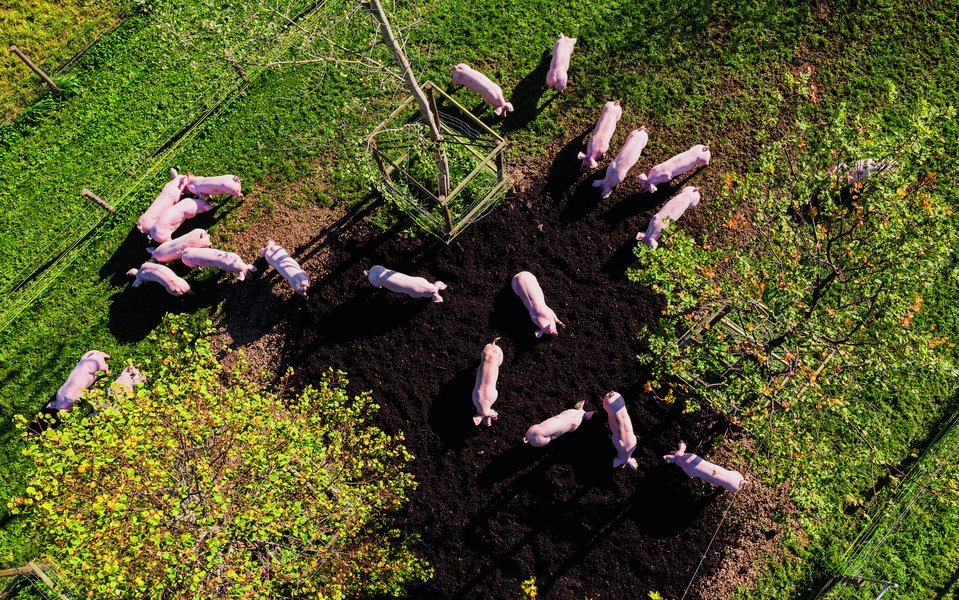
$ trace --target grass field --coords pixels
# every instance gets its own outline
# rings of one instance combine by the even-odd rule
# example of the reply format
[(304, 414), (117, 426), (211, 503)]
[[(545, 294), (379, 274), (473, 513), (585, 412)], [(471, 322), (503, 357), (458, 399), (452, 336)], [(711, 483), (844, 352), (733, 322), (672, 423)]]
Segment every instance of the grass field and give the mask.
[[(120, 266), (112, 258), (120, 247), (140, 241), (129, 235), (134, 220), (157, 191), (169, 166), (206, 173), (234, 172), (248, 184), (271, 174), (273, 181), (293, 181), (320, 168), (331, 184), (322, 193), (340, 203), (351, 203), (368, 194), (368, 174), (360, 138), (387, 115), (394, 88), (382, 91), (377, 76), (340, 64), (319, 63), (264, 71), (247, 86), (223, 55), (223, 45), (250, 51), (237, 57), (255, 63), (253, 55), (271, 47), (263, 38), (246, 39), (227, 24), (173, 1), (152, 3), (153, 13), (133, 16), (77, 62), (70, 72), (78, 87), (71, 96), (51, 100), (43, 111), (8, 124), (0, 133), (0, 288), (8, 289), (35, 252), (42, 252), (81, 206), (78, 189), (108, 190), (120, 208), (51, 288), (4, 333), (0, 352), (0, 458), (10, 476), (0, 482), (0, 501), (18, 493), (21, 482), (19, 447), (10, 416), (35, 412), (60, 385), (80, 354), (93, 347), (110, 351), (116, 361), (135, 357), (146, 331), (125, 326), (134, 312)], [(807, 78), (818, 87), (818, 102), (827, 112), (845, 103), (847, 112), (884, 110), (894, 119), (908, 112), (918, 98), (940, 106), (954, 103), (959, 91), (959, 33), (954, 26), (958, 8), (954, 2), (909, 3), (896, 0), (846, 5), (754, 1), (724, 5), (699, 1), (683, 4), (637, 0), (589, 2), (561, 7), (544, 0), (505, 4), (482, 0), (445, 0), (400, 7), (397, 23), (421, 19), (408, 33), (407, 51), (421, 76), (447, 86), (451, 65), (465, 61), (500, 82), (517, 111), (504, 121), (482, 115), (513, 143), (512, 157), (542, 153), (552, 139), (571, 137), (590, 128), (603, 101), (620, 98), (625, 109), (620, 131), (648, 124), (656, 136), (649, 150), (666, 155), (708, 139), (718, 159), (700, 187), (717, 191), (726, 173), (748, 170), (762, 148), (792, 125), (799, 90), (789, 81)], [(833, 515), (834, 521), (803, 521), (812, 538), (769, 566), (768, 597), (784, 597), (811, 584), (854, 538), (861, 514), (843, 512), (842, 498), (821, 498), (819, 515)], [(148, 159), (206, 111), (211, 90), (194, 82), (241, 91), (164, 165)], [(559, 32), (578, 38), (567, 94), (542, 90), (549, 50)], [(913, 421), (908, 414), (889, 427), (900, 436), (892, 463), (902, 462), (943, 420), (933, 413)], [(19, 535), (20, 524), (0, 509), (0, 563), (24, 561), (38, 551)], [(936, 538), (929, 522), (916, 522), (915, 529), (953, 549), (959, 535), (953, 506)], [(953, 574), (919, 565), (924, 590), (944, 589)], [(139, 181), (144, 172), (123, 173), (130, 163), (149, 165), (161, 174)], [(930, 394), (951, 398), (950, 382), (928, 382)], [(218, 307), (183, 301), (176, 311), (215, 311)], [(233, 2), (248, 18), (275, 19)], [(950, 312), (941, 317), (955, 335), (959, 320)], [(480, 103), (459, 91), (456, 96), (478, 110)], [(956, 291), (956, 281), (946, 278), (943, 291)], [(296, 50), (281, 56), (293, 60), (304, 57)], [(215, 225), (214, 237), (226, 233)]]

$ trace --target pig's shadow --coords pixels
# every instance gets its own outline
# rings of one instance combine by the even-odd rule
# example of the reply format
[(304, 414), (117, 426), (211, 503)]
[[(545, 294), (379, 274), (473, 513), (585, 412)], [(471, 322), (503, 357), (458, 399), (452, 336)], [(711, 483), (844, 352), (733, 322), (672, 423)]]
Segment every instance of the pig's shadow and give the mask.
[[(515, 86), (507, 100), (513, 105), (514, 111), (508, 114), (503, 122), (502, 130), (507, 133), (513, 132), (524, 128), (558, 97), (560, 93), (546, 87), (545, 81), (551, 60), (551, 50), (544, 50), (536, 67)], [(540, 101), (548, 88), (554, 92), (540, 105)]]
[(467, 439), (476, 435), (477, 429), (472, 420), (475, 413), (471, 398), (475, 380), (476, 370), (472, 368), (463, 368), (453, 378), (444, 384), (430, 405), (428, 417), (429, 426), (440, 439), (447, 449), (459, 450), (463, 448)]
[(679, 467), (662, 461), (647, 470), (644, 477), (637, 483), (630, 508), (630, 518), (635, 521), (640, 531), (649, 536), (663, 539), (672, 538), (680, 534), (701, 518), (705, 509), (711, 505), (722, 492), (721, 488), (710, 489), (704, 494), (694, 492), (694, 482), (690, 482)]
[(511, 285), (507, 284), (498, 291), (494, 298), (489, 320), (490, 328), (509, 340), (511, 344), (515, 349), (513, 353), (514, 361), (532, 349), (539, 339), (534, 336), (537, 329), (531, 320), (529, 314), (522, 301), (512, 289)]

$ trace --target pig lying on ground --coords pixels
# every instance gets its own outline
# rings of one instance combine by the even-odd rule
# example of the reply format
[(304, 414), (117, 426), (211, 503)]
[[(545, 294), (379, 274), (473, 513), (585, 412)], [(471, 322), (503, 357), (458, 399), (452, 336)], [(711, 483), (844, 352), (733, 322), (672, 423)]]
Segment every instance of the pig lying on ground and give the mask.
[(310, 277), (288, 253), (288, 252), (271, 238), (268, 239), (265, 247), (260, 250), (260, 254), (265, 257), (268, 263), (272, 266), (285, 278), (292, 288), (294, 292), (302, 296), (306, 297), (310, 284)]
[(637, 240), (641, 241), (652, 249), (656, 249), (663, 230), (668, 223), (676, 221), (690, 208), (695, 207), (700, 202), (700, 194), (697, 187), (687, 186), (678, 194), (667, 202), (652, 218), (645, 233), (641, 232), (637, 234)]
[(158, 262), (164, 263), (179, 259), (184, 250), (188, 248), (209, 248), (211, 244), (210, 236), (204, 229), (197, 228), (184, 235), (161, 244), (157, 248), (148, 247), (147, 252), (151, 254), (151, 258)]
[(625, 399), (618, 393), (613, 391), (606, 394), (603, 400), (603, 405), (608, 415), (608, 420), (611, 433), (611, 438), (613, 445), (617, 452), (617, 456), (613, 461), (613, 469), (625, 464), (634, 469), (638, 469), (638, 462), (631, 456), (637, 447), (637, 442), (625, 404)]
[(620, 151), (607, 168), (604, 178), (593, 182), (593, 187), (601, 187), (602, 197), (607, 198), (614, 188), (624, 180), (630, 168), (634, 166), (648, 142), (648, 135), (644, 127), (631, 132)]
[(55, 394), (55, 399), (46, 406), (50, 409), (68, 411), (72, 410), (77, 401), (94, 382), (98, 371), (109, 372), (107, 361), (111, 356), (97, 350), (90, 350), (83, 355), (64, 383)]
[(171, 240), (172, 234), (184, 223), (186, 219), (194, 217), (198, 214), (213, 210), (213, 206), (200, 199), (187, 198), (169, 207), (163, 212), (151, 228), (149, 235), (152, 240), (162, 244)]
[(881, 161), (874, 159), (865, 159), (854, 162), (851, 168), (846, 164), (834, 165), (827, 170), (831, 174), (835, 174), (836, 172), (845, 173), (847, 183), (855, 183), (864, 179), (874, 172), (882, 172), (893, 168), (896, 164), (892, 161)]
[(503, 115), (513, 111), (513, 104), (506, 102), (501, 88), (484, 75), (465, 64), (461, 63), (454, 67), (452, 78), (453, 85), (463, 85), (468, 89), (482, 96), (485, 102), (493, 108), (496, 115)]
[[(114, 382), (112, 382), (108, 391), (108, 395), (111, 400), (121, 400), (133, 397), (134, 393), (134, 387), (139, 384), (146, 382), (146, 378), (134, 365), (127, 365)], [(111, 406), (109, 402), (105, 402), (94, 406), (94, 410), (86, 416), (89, 417)]]
[(251, 264), (245, 263), (241, 257), (234, 253), (212, 248), (188, 248), (183, 251), (181, 258), (183, 264), (191, 268), (201, 267), (208, 268), (217, 268), (235, 274), (240, 281), (244, 281), (250, 273), (256, 272), (256, 268)]
[(244, 197), (241, 188), (241, 181), (237, 176), (230, 174), (212, 177), (204, 177), (196, 176), (190, 173), (187, 188), (189, 192), (196, 195), (203, 201), (208, 196), (222, 194), (228, 194), (232, 196), (242, 198)]
[(446, 289), (447, 285), (440, 281), (432, 283), (421, 277), (414, 277), (388, 269), (377, 264), (369, 270), (364, 272), (373, 286), (378, 288), (384, 287), (392, 291), (403, 293), (415, 298), (432, 298), (437, 303), (444, 301), (439, 292)]
[(697, 145), (653, 167), (648, 174), (641, 174), (637, 176), (637, 180), (643, 183), (640, 192), (656, 192), (659, 186), (699, 166), (708, 164), (711, 158), (710, 150), (708, 145)]
[(553, 48), (550, 68), (546, 77), (546, 85), (559, 91), (563, 91), (567, 87), (568, 79), (567, 73), (569, 66), (572, 52), (578, 38), (571, 38), (567, 37), (561, 33), (556, 43)]
[(534, 275), (527, 271), (522, 271), (513, 277), (511, 285), (514, 292), (519, 296), (529, 313), (531, 320), (539, 328), (534, 335), (538, 338), (546, 334), (558, 335), (557, 325), (565, 326), (563, 322), (559, 320), (554, 311), (546, 305), (542, 289)]
[(496, 338), (485, 346), (481, 355), (481, 362), (477, 371), (476, 380), (472, 396), (472, 400), (477, 413), (473, 418), (474, 424), (478, 426), (484, 422), (488, 428), (498, 417), (498, 413), (491, 408), (498, 398), (498, 392), (496, 388), (499, 369), (504, 359), (503, 350), (495, 344), (501, 338)]
[(537, 447), (543, 447), (558, 437), (576, 430), (581, 424), (583, 420), (589, 420), (593, 415), (595, 411), (584, 411), (584, 402), (580, 401), (574, 407), (529, 428), (524, 437), (524, 442)]
[(578, 152), (578, 158), (583, 161), (581, 168), (584, 171), (596, 168), (598, 159), (605, 155), (609, 148), (610, 141), (615, 131), (617, 123), (621, 119), (622, 111), (619, 101), (614, 102), (610, 101), (605, 104), (600, 117), (589, 139), (586, 152)]
[(183, 192), (189, 182), (189, 175), (181, 176), (177, 175), (176, 171), (171, 169), (172, 180), (163, 187), (160, 193), (150, 206), (139, 218), (137, 222), (137, 230), (148, 235), (151, 229), (163, 212), (175, 204), (180, 201)]
[(673, 453), (665, 455), (664, 459), (681, 467), (687, 476), (699, 478), (714, 485), (720, 486), (730, 491), (739, 491), (747, 481), (738, 471), (731, 471), (703, 459), (697, 455), (685, 453), (686, 445), (684, 441), (680, 441), (678, 449)]
[(158, 263), (144, 262), (139, 269), (131, 269), (126, 274), (136, 278), (132, 285), (133, 287), (137, 287), (144, 282), (156, 282), (162, 285), (169, 294), (176, 296), (181, 296), (186, 293), (191, 293), (191, 289), (189, 285), (186, 281), (175, 274), (170, 268)]

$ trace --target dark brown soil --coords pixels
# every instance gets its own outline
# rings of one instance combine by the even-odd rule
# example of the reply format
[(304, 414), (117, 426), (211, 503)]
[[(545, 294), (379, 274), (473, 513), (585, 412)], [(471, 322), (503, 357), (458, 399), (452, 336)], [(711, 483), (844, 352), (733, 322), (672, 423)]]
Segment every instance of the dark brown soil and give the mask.
[[(519, 598), (521, 581), (535, 576), (541, 598), (644, 598), (654, 590), (666, 598), (691, 598), (724, 598), (753, 579), (753, 560), (774, 547), (779, 528), (771, 518), (788, 503), (785, 497), (753, 483), (734, 497), (688, 478), (661, 458), (683, 435), (694, 452), (711, 455), (730, 426), (722, 417), (706, 412), (683, 414), (681, 406), (661, 403), (642, 391), (649, 375), (636, 359), (643, 346), (636, 333), (641, 324), (653, 324), (662, 306), (653, 293), (625, 279), (637, 233), (669, 192), (637, 198), (631, 184), (601, 202), (590, 178), (578, 175), (578, 138), (556, 148), (552, 167), (532, 158), (513, 169), (516, 194), (449, 245), (371, 227), (362, 220), (369, 205), (344, 215), (326, 215), (335, 223), (310, 237), (284, 229), (292, 252), (315, 277), (308, 300), (289, 295), (273, 271), (234, 289), (227, 300), (225, 334), (275, 370), (293, 366), (302, 385), (315, 380), (330, 367), (348, 371), (353, 391), (372, 390), (382, 408), (376, 420), (387, 432), (404, 432), (419, 486), (397, 523), (403, 530), (420, 535), (418, 550), (436, 570), (434, 579), (410, 591), (413, 598)], [(471, 392), (482, 347), (498, 335), (506, 356), (499, 379), (498, 419), (491, 428), (473, 426)], [(638, 439), (638, 471), (612, 469), (613, 450), (600, 399), (610, 389), (623, 393)], [(512, 275), (524, 269), (538, 276), (548, 303), (568, 326), (555, 338), (537, 340), (527, 313), (509, 286)], [(374, 263), (448, 283), (445, 303), (437, 304), (371, 288), (362, 272)], [(540, 449), (521, 443), (527, 427), (572, 406), (581, 399), (599, 414), (577, 431)], [(693, 580), (699, 563), (723, 517), (724, 525)], [(723, 456), (727, 464), (738, 466), (735, 457)]]

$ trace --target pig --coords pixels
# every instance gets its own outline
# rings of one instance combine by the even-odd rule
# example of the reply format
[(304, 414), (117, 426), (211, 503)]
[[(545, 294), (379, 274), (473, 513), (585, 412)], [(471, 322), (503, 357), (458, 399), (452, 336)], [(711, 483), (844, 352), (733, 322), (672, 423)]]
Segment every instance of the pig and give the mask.
[(213, 248), (187, 248), (182, 253), (181, 260), (186, 267), (194, 268), (198, 267), (222, 269), (236, 275), (240, 281), (246, 280), (247, 276), (258, 270), (251, 264), (246, 264), (238, 254)]
[(207, 196), (222, 194), (228, 194), (235, 197), (244, 198), (241, 188), (241, 181), (237, 176), (230, 174), (213, 177), (201, 177), (188, 173), (189, 179), (187, 186), (189, 192), (198, 196), (201, 200), (205, 200)]
[(283, 247), (279, 245), (271, 238), (269, 238), (264, 248), (260, 250), (260, 254), (266, 258), (267, 262), (271, 265), (285, 278), (292, 288), (294, 292), (306, 298), (310, 283), (310, 278), (309, 274), (302, 270), (297, 262), (288, 253)]
[(555, 439), (567, 433), (575, 431), (581, 424), (583, 420), (588, 420), (594, 415), (594, 411), (584, 411), (584, 402), (580, 401), (574, 407), (529, 428), (524, 437), (524, 442), (536, 447), (543, 447)]
[(829, 174), (834, 174), (838, 171), (845, 174), (847, 183), (855, 183), (864, 179), (874, 172), (880, 172), (885, 171), (893, 167), (895, 163), (892, 161), (881, 161), (874, 159), (865, 159), (854, 162), (851, 169), (848, 164), (833, 165), (828, 170)]
[(506, 101), (501, 88), (484, 75), (465, 64), (461, 63), (454, 67), (452, 78), (453, 85), (463, 85), (470, 90), (481, 95), (486, 103), (493, 107), (495, 115), (504, 115), (513, 111), (513, 105)]
[(583, 161), (581, 168), (584, 171), (596, 168), (598, 159), (605, 155), (609, 148), (609, 144), (618, 122), (622, 115), (622, 111), (619, 100), (607, 102), (603, 107), (601, 115), (591, 135), (585, 153), (581, 152), (576, 156)]
[(189, 182), (189, 175), (179, 176), (175, 170), (171, 169), (172, 180), (163, 187), (160, 193), (150, 206), (139, 218), (137, 222), (137, 229), (142, 233), (148, 234), (155, 223), (164, 212), (178, 202), (179, 202), (184, 191)]
[(613, 468), (617, 468), (623, 465), (628, 465), (634, 470), (638, 468), (638, 462), (631, 456), (637, 445), (637, 441), (625, 404), (625, 399), (618, 392), (612, 391), (603, 396), (603, 405), (608, 414), (608, 419), (613, 445), (617, 452), (617, 456), (613, 461)]
[(64, 383), (55, 394), (55, 399), (48, 404), (46, 408), (56, 410), (71, 411), (78, 400), (95, 381), (97, 372), (109, 373), (109, 367), (107, 361), (111, 356), (99, 350), (90, 350), (83, 355)]
[(631, 131), (620, 151), (607, 168), (604, 178), (593, 182), (593, 187), (602, 187), (602, 197), (606, 198), (611, 194), (612, 190), (624, 180), (629, 170), (637, 161), (648, 142), (648, 135), (645, 127)]
[(742, 474), (737, 471), (731, 471), (703, 459), (695, 454), (685, 453), (686, 443), (680, 440), (678, 449), (673, 453), (664, 455), (664, 459), (681, 467), (687, 476), (699, 478), (707, 482), (733, 492), (741, 490), (744, 484), (748, 483)]
[[(114, 382), (112, 382), (108, 391), (108, 395), (111, 400), (121, 400), (131, 398), (134, 394), (134, 387), (139, 384), (146, 382), (146, 378), (134, 365), (127, 365)], [(90, 417), (110, 407), (110, 403), (105, 402), (94, 405), (94, 410), (86, 416)]]
[(643, 242), (652, 249), (656, 249), (663, 230), (670, 222), (676, 221), (689, 209), (698, 205), (700, 198), (698, 187), (688, 186), (682, 189), (680, 193), (668, 201), (652, 218), (645, 233), (638, 233), (636, 239)]
[(414, 277), (388, 269), (377, 264), (369, 270), (364, 272), (373, 286), (378, 288), (385, 287), (392, 291), (403, 293), (415, 298), (432, 298), (433, 302), (438, 303), (445, 302), (438, 292), (446, 289), (447, 285), (441, 281), (431, 283), (423, 277)]
[(570, 38), (561, 33), (552, 51), (552, 58), (549, 71), (546, 76), (546, 85), (561, 92), (567, 87), (568, 79), (567, 73), (573, 48), (576, 44), (577, 38)]
[(639, 192), (657, 192), (657, 187), (699, 166), (708, 164), (711, 158), (709, 146), (700, 144), (692, 147), (688, 150), (673, 157), (653, 167), (648, 174), (639, 174), (636, 179), (644, 184)]
[(149, 236), (152, 240), (162, 244), (171, 240), (172, 235), (187, 219), (208, 211), (213, 210), (213, 206), (200, 199), (187, 198), (164, 210), (150, 230)]
[(488, 427), (492, 425), (492, 421), (498, 419), (498, 413), (491, 408), (498, 398), (498, 392), (496, 388), (499, 369), (503, 362), (504, 356), (502, 349), (495, 344), (501, 338), (497, 337), (483, 348), (480, 365), (477, 371), (475, 386), (472, 395), (472, 401), (478, 414), (472, 418), (476, 427), (484, 423)]
[(554, 311), (546, 305), (542, 289), (534, 275), (527, 271), (522, 271), (513, 277), (511, 286), (514, 292), (519, 296), (529, 313), (531, 320), (539, 328), (534, 335), (539, 338), (546, 334), (557, 335), (558, 331), (557, 325), (566, 327), (563, 322), (559, 320)]
[(209, 234), (203, 229), (197, 228), (184, 235), (161, 244), (157, 248), (148, 247), (147, 251), (151, 256), (152, 260), (162, 263), (169, 262), (180, 258), (184, 250), (188, 248), (208, 248), (212, 246)]
[(160, 284), (165, 288), (167, 292), (174, 296), (181, 296), (187, 293), (192, 293), (190, 286), (186, 281), (175, 274), (170, 268), (158, 263), (144, 262), (139, 269), (131, 269), (126, 274), (136, 278), (132, 285), (136, 288), (143, 283), (152, 281)]

